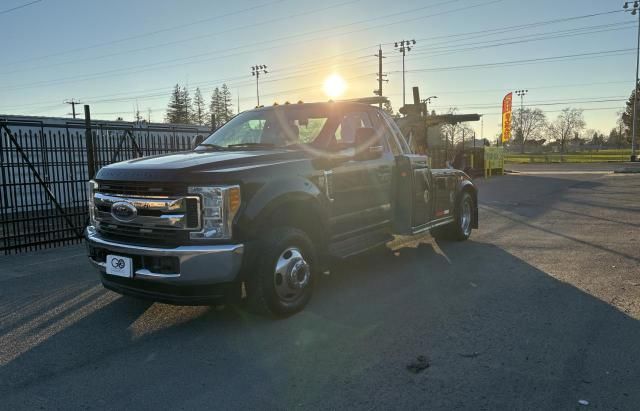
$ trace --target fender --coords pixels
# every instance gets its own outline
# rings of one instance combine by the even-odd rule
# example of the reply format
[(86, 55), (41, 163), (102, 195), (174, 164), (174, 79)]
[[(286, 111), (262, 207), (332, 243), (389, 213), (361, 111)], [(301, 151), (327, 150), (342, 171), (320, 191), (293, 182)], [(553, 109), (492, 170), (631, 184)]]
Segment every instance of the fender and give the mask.
[(464, 172), (460, 172), (460, 178), (459, 182), (456, 187), (456, 200), (455, 204), (457, 205), (462, 194), (466, 190), (470, 190), (474, 201), (473, 219), (472, 224), (472, 228), (476, 229), (479, 227), (478, 204), (478, 190), (471, 180)]
[(323, 228), (327, 227), (328, 217), (328, 204), (323, 204), (328, 201), (319, 188), (308, 179), (297, 176), (296, 177), (273, 180), (266, 183), (260, 187), (250, 199), (243, 211), (238, 221), (238, 225), (241, 231), (250, 238), (255, 237), (258, 229), (264, 225), (264, 219), (273, 213), (277, 213), (277, 209), (289, 204), (297, 204), (309, 210), (309, 215), (319, 216), (321, 221), (313, 221)]

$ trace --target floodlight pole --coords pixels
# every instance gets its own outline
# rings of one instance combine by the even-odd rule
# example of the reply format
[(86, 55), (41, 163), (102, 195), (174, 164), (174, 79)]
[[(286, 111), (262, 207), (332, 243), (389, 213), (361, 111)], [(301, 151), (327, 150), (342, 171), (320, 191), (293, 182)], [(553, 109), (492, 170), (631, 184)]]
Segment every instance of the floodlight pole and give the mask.
[(406, 52), (411, 51), (411, 45), (415, 46), (416, 42), (415, 40), (402, 40), (399, 42), (395, 42), (394, 46), (398, 51), (402, 53), (402, 69), (403, 87), (402, 85), (403, 91), (403, 106), (407, 105), (406, 104), (406, 97), (405, 74), (405, 58)]
[(256, 88), (257, 106), (260, 106), (259, 95), (259, 80), (260, 74), (266, 74), (269, 72), (265, 69), (269, 68), (265, 65), (256, 65), (251, 67), (251, 71), (252, 75), (256, 78)]

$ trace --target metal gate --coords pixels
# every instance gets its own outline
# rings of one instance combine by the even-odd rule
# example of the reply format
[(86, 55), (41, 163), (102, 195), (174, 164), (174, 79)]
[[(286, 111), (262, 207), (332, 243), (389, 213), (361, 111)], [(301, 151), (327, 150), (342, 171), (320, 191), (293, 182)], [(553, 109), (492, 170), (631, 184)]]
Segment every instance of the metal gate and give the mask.
[(0, 224), (0, 252), (8, 254), (54, 247), (80, 242), (87, 219), (86, 183), (91, 173), (103, 166), (119, 161), (143, 156), (190, 150), (195, 136), (208, 134), (209, 130), (204, 127), (180, 125), (93, 121), (87, 122), (50, 118), (7, 117), (0, 119)]

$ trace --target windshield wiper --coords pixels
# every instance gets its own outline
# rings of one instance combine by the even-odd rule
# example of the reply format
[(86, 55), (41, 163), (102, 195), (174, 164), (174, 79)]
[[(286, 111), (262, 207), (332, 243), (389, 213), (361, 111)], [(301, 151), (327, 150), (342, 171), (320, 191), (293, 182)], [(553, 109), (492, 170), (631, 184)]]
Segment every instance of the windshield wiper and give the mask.
[(225, 148), (221, 146), (215, 144), (203, 143), (202, 143), (197, 146), (198, 147), (205, 147), (209, 149), (212, 149), (216, 151), (224, 151)]
[(231, 144), (226, 147), (229, 148), (242, 148), (247, 147), (252, 148), (250, 147), (261, 148), (271, 148), (275, 147), (275, 144), (265, 143), (258, 143), (246, 142), (248, 143)]

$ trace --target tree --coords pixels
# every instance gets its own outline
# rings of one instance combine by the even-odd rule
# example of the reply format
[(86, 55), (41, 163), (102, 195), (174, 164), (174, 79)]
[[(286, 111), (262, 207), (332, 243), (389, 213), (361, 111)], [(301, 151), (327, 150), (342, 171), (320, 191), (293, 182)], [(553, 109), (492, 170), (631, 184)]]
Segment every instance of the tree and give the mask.
[[(521, 143), (521, 152), (524, 153), (527, 140), (536, 139), (540, 137), (542, 132), (547, 128), (547, 120), (543, 111), (537, 108), (532, 109), (530, 108), (522, 109), (522, 116), (520, 117), (520, 112), (516, 113), (512, 118), (513, 122), (512, 129), (515, 130), (515, 134), (514, 143)], [(522, 124), (521, 123), (521, 118), (522, 117)]]
[[(621, 114), (619, 120), (623, 126), (623, 134), (627, 136), (627, 140), (630, 144), (631, 140), (631, 134), (632, 132), (634, 100), (636, 97), (636, 92), (637, 91), (633, 90), (626, 104), (625, 110)], [(636, 120), (636, 133), (640, 128), (640, 115)]]
[(619, 128), (613, 128), (610, 132), (607, 141), (607, 145), (611, 147), (620, 148), (624, 147), (625, 145), (625, 139)]
[(193, 110), (191, 98), (187, 87), (182, 87), (181, 92), (181, 98), (182, 110), (180, 119), (179, 123), (189, 124), (191, 123)]
[(601, 146), (603, 145), (605, 141), (605, 137), (603, 133), (601, 133), (597, 130), (590, 129), (585, 131), (584, 136), (585, 134), (585, 139), (588, 143), (588, 144), (596, 146)]
[(220, 93), (221, 101), (221, 107), (220, 116), (221, 124), (228, 122), (234, 115), (232, 107), (232, 96), (230, 91), (226, 83), (223, 83)]
[(181, 114), (183, 110), (182, 103), (182, 95), (180, 85), (176, 84), (171, 94), (167, 110), (165, 117), (166, 123), (179, 123), (181, 118)]
[(566, 152), (566, 144), (568, 140), (576, 136), (586, 125), (583, 116), (582, 110), (567, 107), (561, 111), (556, 120), (549, 124), (548, 130), (551, 138), (558, 140), (560, 143), (561, 154)]
[[(447, 140), (449, 145), (454, 145), (456, 141), (461, 142), (464, 136), (465, 140), (472, 137), (474, 132), (472, 128), (465, 123), (449, 123), (442, 126), (442, 133)], [(459, 110), (456, 108), (450, 108), (448, 112), (450, 114), (454, 114)]]
[(215, 124), (211, 124), (211, 127), (215, 129), (219, 127), (222, 123), (220, 121), (220, 114), (222, 110), (222, 103), (221, 101), (222, 99), (220, 90), (217, 86), (212, 93), (209, 109), (212, 118), (215, 122)]
[(196, 88), (193, 100), (193, 107), (192, 120), (194, 124), (200, 125), (204, 125), (208, 120), (207, 110), (206, 105), (199, 88)]

